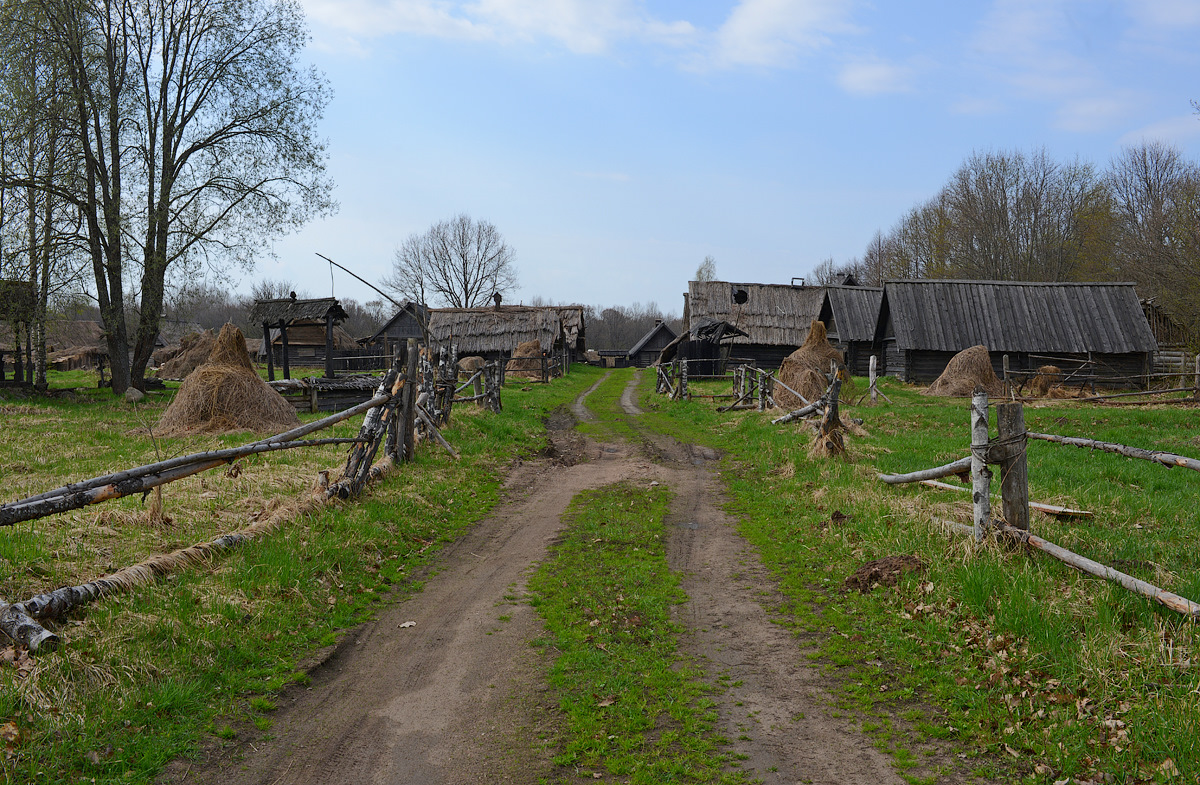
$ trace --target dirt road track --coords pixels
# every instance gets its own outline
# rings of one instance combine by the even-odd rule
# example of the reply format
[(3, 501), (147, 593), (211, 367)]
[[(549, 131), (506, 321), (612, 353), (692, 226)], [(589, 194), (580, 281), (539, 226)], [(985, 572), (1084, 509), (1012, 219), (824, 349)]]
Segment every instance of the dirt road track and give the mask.
[[(735, 751), (748, 756), (740, 765), (767, 783), (901, 783), (889, 759), (846, 721), (831, 717), (826, 679), (805, 658), (794, 637), (770, 619), (759, 601), (773, 583), (723, 510), (715, 469), (718, 456), (710, 450), (648, 435), (649, 450), (581, 440), (565, 416), (550, 424), (558, 459), (516, 467), (507, 484), (509, 500), (441, 555), (437, 573), (418, 594), (381, 612), (378, 620), (355, 629), (314, 672), (310, 688), (296, 688), (282, 700), (269, 738), (213, 750), (204, 762), (176, 761), (160, 780), (164, 783), (348, 784), (531, 783), (572, 774), (555, 770), (539, 735), (555, 717), (554, 699), (543, 682), (546, 664), (529, 642), (540, 634), (540, 621), (530, 606), (520, 601), (529, 569), (539, 562), (559, 531), (561, 515), (576, 493), (627, 479), (659, 480), (674, 490), (669, 555), (673, 568), (683, 572), (689, 601), (678, 609), (678, 618), (688, 629), (685, 651), (707, 666), (713, 680), (723, 675), (738, 685), (718, 697), (720, 722)], [(623, 410), (637, 415), (633, 382), (622, 397)], [(572, 408), (577, 417), (589, 416), (582, 404), (586, 391)]]

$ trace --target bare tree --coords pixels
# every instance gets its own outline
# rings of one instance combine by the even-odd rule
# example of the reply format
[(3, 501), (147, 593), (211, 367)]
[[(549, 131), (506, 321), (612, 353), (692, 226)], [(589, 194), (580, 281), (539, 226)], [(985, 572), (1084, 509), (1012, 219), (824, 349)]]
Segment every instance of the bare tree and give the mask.
[(396, 251), (392, 274), (383, 283), (402, 298), (423, 303), (432, 297), (433, 304), (459, 308), (479, 307), (487, 304), (495, 293), (504, 296), (517, 288), (516, 270), (513, 263), (515, 254), (492, 223), (483, 220), (477, 221), (465, 214), (460, 214), (451, 219), (436, 223), (423, 234), (410, 236)]
[(695, 280), (699, 282), (708, 282), (716, 280), (716, 265), (714, 257), (710, 255), (706, 255), (706, 257), (695, 272)]

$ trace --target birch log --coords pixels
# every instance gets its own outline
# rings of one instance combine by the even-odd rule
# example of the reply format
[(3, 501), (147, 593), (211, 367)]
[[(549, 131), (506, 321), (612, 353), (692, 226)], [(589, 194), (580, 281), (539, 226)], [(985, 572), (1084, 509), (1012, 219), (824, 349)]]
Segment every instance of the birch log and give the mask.
[(8, 604), (0, 601), (0, 630), (17, 644), (25, 647), (31, 652), (36, 652), (43, 649), (50, 650), (56, 649), (59, 642), (58, 636), (43, 627), (17, 606)]
[[(1060, 517), (1077, 517), (1088, 518), (1093, 517), (1093, 512), (1033, 501), (1028, 501), (1029, 509)], [(938, 489), (966, 492), (970, 492), (970, 488), (963, 486), (958, 486), (936, 480), (920, 480), (921, 484)]]
[(787, 423), (818, 411), (822, 408), (822, 401), (818, 401), (792, 411), (771, 421), (775, 425)]
[(991, 523), (990, 500), (990, 484), (991, 474), (986, 461), (989, 437), (988, 430), (988, 400), (986, 392), (977, 387), (972, 398), (971, 407), (971, 470), (974, 530), (976, 542), (982, 542)]
[(901, 484), (931, 480), (951, 475), (961, 475), (971, 470), (972, 457), (966, 457), (951, 463), (928, 469), (902, 474), (878, 474), (879, 479), (886, 483), (893, 484)]
[(1032, 432), (1028, 432), (1028, 438), (1067, 445), (1094, 449), (1158, 463), (1171, 468), (1177, 466), (1200, 471), (1200, 460), (1166, 452), (1152, 450), (1078, 437), (1072, 437)]

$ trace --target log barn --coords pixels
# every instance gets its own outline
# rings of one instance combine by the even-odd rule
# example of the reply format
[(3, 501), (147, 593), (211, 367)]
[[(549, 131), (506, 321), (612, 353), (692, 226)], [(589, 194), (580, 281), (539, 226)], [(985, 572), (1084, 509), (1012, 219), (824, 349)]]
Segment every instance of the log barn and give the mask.
[(357, 345), (347, 333), (334, 329), (349, 317), (336, 298), (297, 299), (294, 294), (288, 298), (257, 300), (249, 313), (248, 321), (251, 326), (261, 326), (269, 379), (274, 381), (274, 368), (276, 361), (282, 366), (284, 378), (290, 378), (290, 367), (294, 364), (309, 366), (324, 363), (326, 376), (333, 376), (335, 350), (357, 350)]
[(866, 287), (853, 285), (826, 286), (828, 300), (827, 311), (823, 314), (829, 342), (842, 351), (846, 366), (852, 375), (868, 376), (871, 354), (879, 354), (879, 348), (875, 342), (879, 315), (883, 292), (882, 287)]
[[(406, 343), (409, 338), (416, 339), (420, 344), (425, 344), (430, 310), (423, 304), (407, 301), (373, 335), (359, 339), (358, 344), (371, 348), (376, 355), (385, 358), (394, 357), (398, 346)], [(390, 360), (381, 364), (381, 367), (390, 367)]]
[(626, 352), (627, 364), (636, 367), (647, 367), (657, 362), (660, 352), (665, 346), (678, 337), (677, 333), (673, 330), (663, 320), (658, 319), (650, 330)]
[(476, 355), (491, 360), (510, 358), (519, 344), (536, 340), (544, 353), (567, 363), (583, 360), (586, 349), (583, 306), (544, 306), (501, 305), (479, 308), (438, 308), (429, 310), (430, 341), (442, 347), (454, 346), (459, 357)]
[(1003, 356), (1008, 354), (1011, 371), (1030, 372), (1043, 365), (1055, 365), (1078, 379), (1109, 387), (1144, 385), (1157, 346), (1132, 283), (1058, 283), (949, 280), (898, 280), (885, 282), (876, 331), (887, 374), (912, 383), (927, 383), (937, 379), (955, 353), (979, 344), (987, 347), (997, 376), (1003, 375)]

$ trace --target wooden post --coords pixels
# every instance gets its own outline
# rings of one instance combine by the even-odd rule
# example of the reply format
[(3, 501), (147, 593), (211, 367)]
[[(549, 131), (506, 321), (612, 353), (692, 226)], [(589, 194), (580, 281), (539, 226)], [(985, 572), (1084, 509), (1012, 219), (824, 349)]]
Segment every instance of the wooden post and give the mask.
[(997, 405), (998, 443), (1002, 452), (1001, 473), (1002, 516), (1009, 526), (1024, 531), (1029, 530), (1029, 500), (1025, 426), (1022, 403), (1009, 402)]
[(283, 372), (284, 379), (290, 379), (289, 349), (287, 335), (287, 328), (284, 322), (279, 323), (281, 334), (282, 368)]
[[(478, 373), (474, 375), (473, 391), (473, 395), (477, 397), (482, 396), (483, 392), (483, 387), (482, 374)], [(477, 399), (477, 406), (481, 408), (486, 408), (488, 403), (481, 398)]]
[(23, 383), (25, 375), (24, 371), (23, 354), (21, 345), (19, 328), (14, 326), (13, 340), (14, 350), (14, 381), (18, 384)]
[(547, 353), (543, 351), (541, 355), (541, 375), (543, 383), (549, 383), (550, 379), (549, 363)]
[(680, 400), (689, 400), (688, 385), (688, 360), (685, 359), (681, 361), (680, 368), (679, 386), (678, 391)]
[(1194, 385), (1193, 398), (1200, 401), (1200, 354), (1197, 354), (1194, 363), (1195, 367), (1194, 374)]
[(275, 378), (272, 345), (270, 337), (270, 329), (267, 322), (262, 322), (263, 334), (263, 347), (266, 353), (267, 358), (268, 378), (269, 381), (274, 381)]
[(403, 429), (404, 436), (403, 457), (405, 461), (411, 461), (415, 456), (415, 445), (416, 398), (417, 386), (416, 382), (419, 353), (416, 338), (409, 338), (407, 342), (406, 377), (402, 393), (401, 412), (404, 424)]
[(1003, 380), (1006, 392), (1010, 392), (1011, 390), (1009, 382), (1010, 376), (1010, 362), (1008, 353), (1002, 356), (1002, 364)]
[(990, 496), (990, 482), (991, 474), (986, 461), (988, 449), (988, 398), (986, 392), (977, 387), (973, 394), (971, 406), (971, 469), (974, 515), (974, 532), (976, 542), (982, 542), (991, 525)]
[(318, 410), (318, 389), (315, 385), (311, 385), (309, 389), (309, 396), (310, 412), (315, 414)]
[(766, 412), (767, 374), (760, 370), (758, 373), (758, 388), (757, 405), (760, 412)]
[(326, 313), (325, 348), (325, 374), (326, 378), (334, 378), (335, 374), (333, 363), (333, 320), (332, 311)]
[(876, 405), (878, 401), (877, 378), (877, 359), (876, 355), (872, 354), (869, 361), (869, 382), (870, 400), (872, 405)]

